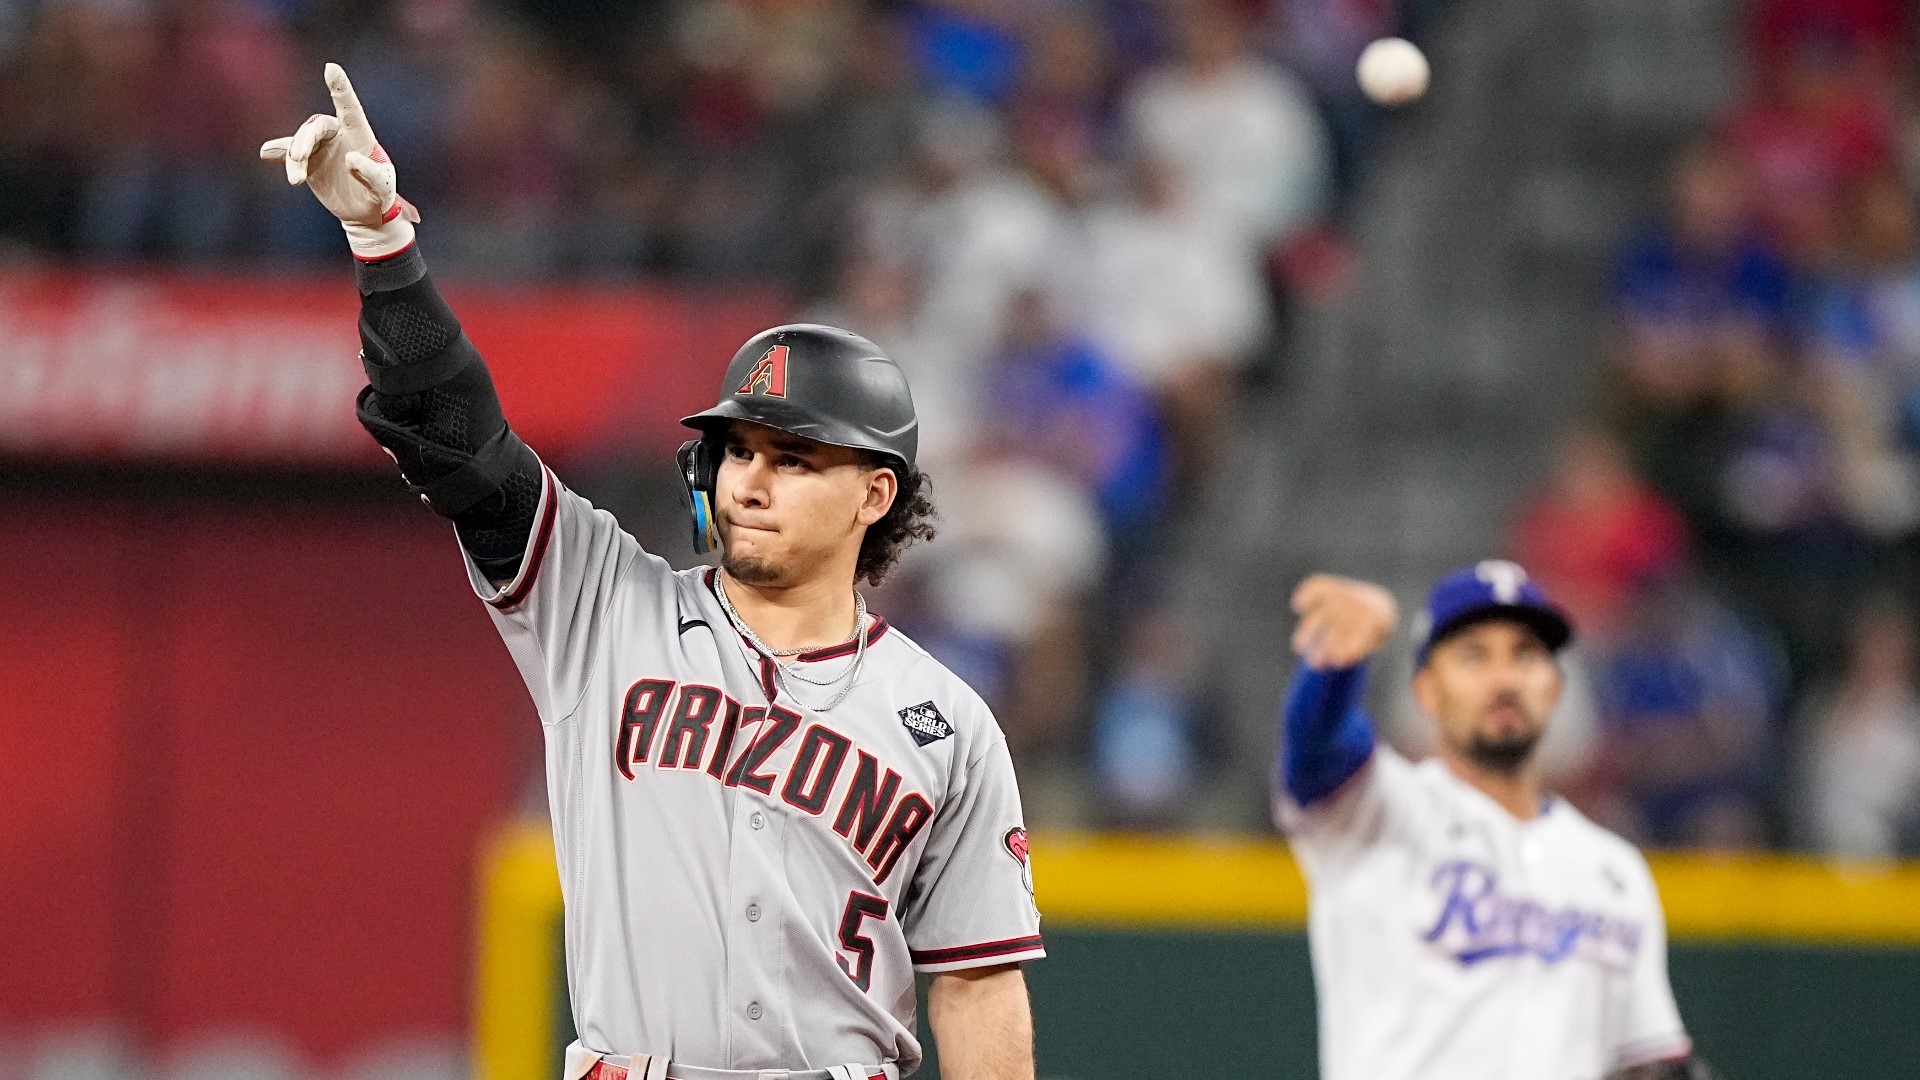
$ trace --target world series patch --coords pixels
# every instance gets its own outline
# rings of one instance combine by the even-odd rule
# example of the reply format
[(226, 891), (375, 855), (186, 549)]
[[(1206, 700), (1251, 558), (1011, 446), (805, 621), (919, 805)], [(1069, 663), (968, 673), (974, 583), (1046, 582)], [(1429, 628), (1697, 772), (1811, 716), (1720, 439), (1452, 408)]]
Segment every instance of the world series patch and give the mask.
[(928, 701), (899, 710), (899, 715), (904, 725), (918, 746), (924, 747), (936, 741), (950, 737), (954, 733), (951, 725), (946, 721), (932, 701)]

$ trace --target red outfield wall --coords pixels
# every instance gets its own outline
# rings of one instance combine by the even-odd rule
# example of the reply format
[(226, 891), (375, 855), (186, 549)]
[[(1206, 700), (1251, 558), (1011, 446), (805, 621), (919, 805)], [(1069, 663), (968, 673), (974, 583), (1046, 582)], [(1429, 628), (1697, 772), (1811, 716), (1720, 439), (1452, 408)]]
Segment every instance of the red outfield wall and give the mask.
[[(0, 1030), (109, 1022), (157, 1052), (204, 1033), (265, 1029), (324, 1066), (396, 1037), (461, 1035), (467, 1024), (473, 862), (482, 830), (538, 785), (538, 724), (502, 644), (465, 583), (450, 528), (405, 498), (377, 504), (284, 495), (252, 501), (10, 492), (0, 499)], [(351, 279), (0, 274), (0, 450), (18, 460), (126, 458), (301, 462), (392, 470), (351, 418), (359, 384)], [(552, 462), (609, 450), (664, 455), (685, 435), (676, 418), (711, 404), (732, 349), (781, 313), (768, 296), (695, 297), (646, 289), (450, 289), (452, 303), (489, 362), (514, 426)]]
[(535, 781), (539, 726), (503, 647), (463, 579), (450, 530), (423, 512), (330, 509), (319, 523), (300, 505), (247, 510), (65, 500), (0, 511), (8, 603), (0, 608), (0, 912), (0, 1025), (111, 1021), (160, 1048), (208, 1031), (268, 1029), (323, 1063), (396, 1036), (464, 1031), (474, 850), (479, 833)]

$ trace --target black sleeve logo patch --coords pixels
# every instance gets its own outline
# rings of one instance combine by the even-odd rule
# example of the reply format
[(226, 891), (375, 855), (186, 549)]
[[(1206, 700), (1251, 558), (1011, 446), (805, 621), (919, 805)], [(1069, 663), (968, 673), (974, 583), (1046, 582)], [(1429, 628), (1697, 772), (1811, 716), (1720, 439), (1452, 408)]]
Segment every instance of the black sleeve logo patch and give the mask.
[(932, 701), (928, 701), (899, 710), (899, 715), (904, 725), (918, 746), (924, 747), (936, 741), (950, 737), (953, 733), (953, 728), (944, 718)]

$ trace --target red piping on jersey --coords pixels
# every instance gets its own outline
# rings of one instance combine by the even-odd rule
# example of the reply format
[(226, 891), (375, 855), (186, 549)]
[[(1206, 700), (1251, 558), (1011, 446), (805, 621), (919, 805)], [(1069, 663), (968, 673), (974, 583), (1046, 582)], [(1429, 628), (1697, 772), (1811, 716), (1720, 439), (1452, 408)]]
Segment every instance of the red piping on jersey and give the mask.
[[(776, 666), (774, 660), (761, 655), (761, 678), (764, 691), (770, 705), (774, 704), (777, 696)], [(746, 643), (752, 648), (751, 640)]]
[(911, 962), (918, 965), (931, 965), (997, 957), (1038, 950), (1044, 946), (1041, 935), (1030, 936), (936, 950), (910, 950)]
[[(795, 659), (801, 662), (813, 662), (851, 655), (857, 650), (856, 641), (850, 640), (837, 645), (825, 647), (798, 655)], [(869, 648), (886, 633), (891, 626), (883, 616), (873, 612), (866, 634), (866, 644)], [(716, 591), (721, 587), (717, 582), (718, 568), (709, 568), (706, 577), (708, 587)], [(754, 643), (741, 633), (742, 640), (752, 649)], [(769, 682), (769, 695), (774, 693)]]
[(543, 467), (543, 486), (546, 497), (546, 506), (519, 585), (508, 595), (487, 602), (499, 609), (506, 610), (518, 605), (527, 595), (534, 585), (541, 567), (555, 520), (558, 500), (555, 482), (550, 472)]
[[(854, 641), (850, 640), (837, 645), (823, 648), (800, 654), (796, 659), (802, 662), (813, 662), (837, 658), (853, 654), (857, 647)], [(866, 644), (869, 648), (885, 634), (890, 625), (881, 615), (873, 614), (873, 622), (868, 626)]]

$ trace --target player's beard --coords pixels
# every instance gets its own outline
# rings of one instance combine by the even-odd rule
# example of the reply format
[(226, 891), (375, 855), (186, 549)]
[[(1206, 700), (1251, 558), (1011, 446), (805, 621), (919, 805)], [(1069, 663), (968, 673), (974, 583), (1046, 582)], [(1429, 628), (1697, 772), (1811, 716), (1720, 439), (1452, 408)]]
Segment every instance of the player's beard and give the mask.
[(1465, 751), (1467, 758), (1490, 771), (1509, 776), (1518, 774), (1530, 758), (1540, 739), (1538, 733), (1519, 733), (1495, 736), (1475, 733), (1468, 741)]
[(769, 560), (753, 556), (735, 555), (729, 552), (722, 556), (722, 568), (733, 579), (750, 586), (767, 586), (779, 584), (785, 576), (782, 568)]
[[(1466, 757), (1490, 771), (1509, 776), (1519, 773), (1532, 755), (1542, 736), (1542, 725), (1534, 724), (1529, 731), (1504, 731), (1495, 735), (1477, 730), (1471, 733), (1462, 749)], [(1524, 712), (1525, 707), (1515, 695), (1503, 694), (1492, 703), (1487, 710), (1489, 714), (1498, 709), (1509, 708)]]
[(720, 528), (721, 540), (721, 568), (733, 579), (746, 585), (759, 587), (778, 586), (784, 583), (787, 576), (787, 567), (762, 554), (751, 554), (740, 550), (729, 522), (723, 521)]

